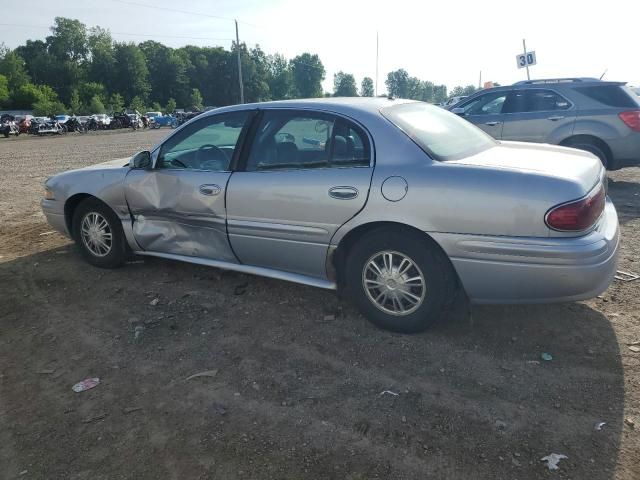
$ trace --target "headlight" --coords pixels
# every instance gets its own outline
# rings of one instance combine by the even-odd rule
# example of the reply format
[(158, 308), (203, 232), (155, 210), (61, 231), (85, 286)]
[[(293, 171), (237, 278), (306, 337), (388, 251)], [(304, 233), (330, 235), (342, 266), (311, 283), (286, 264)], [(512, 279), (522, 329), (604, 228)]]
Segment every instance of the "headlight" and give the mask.
[(46, 186), (45, 185), (44, 198), (50, 200), (55, 200), (55, 196), (54, 195), (53, 190)]

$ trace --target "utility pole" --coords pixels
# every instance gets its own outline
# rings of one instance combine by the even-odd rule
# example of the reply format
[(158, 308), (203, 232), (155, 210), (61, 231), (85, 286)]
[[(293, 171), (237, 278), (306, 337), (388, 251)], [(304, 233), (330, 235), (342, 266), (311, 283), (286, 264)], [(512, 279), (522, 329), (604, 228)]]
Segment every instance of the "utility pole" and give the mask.
[(379, 50), (379, 45), (378, 32), (376, 32), (376, 72), (375, 85), (375, 89), (374, 96), (378, 97), (377, 96), (378, 86), (378, 70)]
[(526, 65), (527, 79), (530, 80), (529, 65), (527, 57), (527, 51), (526, 46), (525, 39), (523, 39), (523, 45), (525, 60)]
[(244, 96), (243, 83), (242, 74), (241, 59), (241, 55), (239, 38), (238, 27), (238, 23), (235, 19), (236, 41), (237, 56), (238, 68), (238, 77), (240, 93), (240, 103), (243, 104), (244, 102)]
[(479, 76), (479, 80), (478, 87), (479, 90), (482, 89), (482, 71), (480, 70)]

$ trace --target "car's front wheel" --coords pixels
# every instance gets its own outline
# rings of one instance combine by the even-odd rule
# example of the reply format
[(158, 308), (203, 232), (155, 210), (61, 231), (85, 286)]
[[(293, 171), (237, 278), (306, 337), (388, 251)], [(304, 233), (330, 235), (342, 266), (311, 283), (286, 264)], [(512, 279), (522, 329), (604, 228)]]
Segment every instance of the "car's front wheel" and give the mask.
[(72, 222), (73, 236), (84, 258), (92, 265), (103, 268), (115, 268), (121, 266), (127, 258), (128, 249), (121, 223), (113, 211), (105, 204), (94, 198), (90, 198), (81, 202), (75, 210)]
[(455, 293), (456, 277), (449, 260), (434, 242), (419, 233), (409, 230), (385, 228), (370, 233), (361, 238), (349, 251), (346, 266), (346, 286), (359, 310), (373, 323), (381, 328), (404, 333), (420, 332), (445, 315)]

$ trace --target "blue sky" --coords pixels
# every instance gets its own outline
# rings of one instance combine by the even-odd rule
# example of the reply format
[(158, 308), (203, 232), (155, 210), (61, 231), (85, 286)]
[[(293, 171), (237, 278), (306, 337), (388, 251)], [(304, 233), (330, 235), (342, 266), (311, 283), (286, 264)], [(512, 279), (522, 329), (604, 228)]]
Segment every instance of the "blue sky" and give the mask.
[[(522, 51), (522, 37), (526, 38), (528, 48), (536, 51), (539, 64), (531, 69), (532, 77), (581, 76), (599, 76), (607, 69), (606, 79), (627, 81), (640, 86), (640, 62), (638, 32), (640, 1), (611, 0), (601, 3), (574, 0), (525, 2), (513, 0), (437, 2), (397, 0), (393, 2), (332, 0), (310, 2), (302, 0), (232, 0), (176, 2), (171, 0), (60, 0), (55, 2), (22, 2), (3, 8), (0, 23), (23, 25), (19, 26), (0, 25), (0, 41), (13, 48), (28, 39), (45, 38), (55, 16), (75, 17), (89, 26), (98, 25), (110, 29), (115, 39), (140, 42), (150, 38), (175, 47), (187, 44), (229, 46), (235, 34), (233, 19), (239, 19), (241, 40), (253, 45), (257, 43), (268, 53), (280, 52), (288, 57), (307, 51), (319, 54), (327, 71), (324, 89), (331, 92), (334, 72), (341, 70), (354, 74), (358, 84), (364, 76), (375, 77), (376, 31), (380, 37), (379, 92), (383, 92), (386, 72), (403, 67), (412, 75), (450, 86), (477, 84), (480, 70), (484, 79), (507, 84), (525, 78), (525, 70), (517, 70), (515, 56)], [(190, 14), (168, 11), (161, 8), (184, 10), (201, 14)]]

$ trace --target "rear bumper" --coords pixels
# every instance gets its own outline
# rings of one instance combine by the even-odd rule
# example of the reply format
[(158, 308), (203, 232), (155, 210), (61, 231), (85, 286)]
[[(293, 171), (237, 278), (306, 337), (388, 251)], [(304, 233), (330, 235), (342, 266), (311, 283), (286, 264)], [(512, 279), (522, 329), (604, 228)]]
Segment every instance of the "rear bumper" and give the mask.
[(64, 208), (59, 201), (53, 200), (42, 199), (41, 204), (42, 209), (49, 225), (57, 231), (68, 237), (71, 237), (70, 233), (68, 230), (64, 213)]
[(522, 237), (498, 237), (446, 234), (432, 234), (448, 254), (470, 300), (475, 303), (545, 303), (581, 300), (594, 297), (606, 290), (613, 279), (616, 270), (619, 239), (618, 217), (613, 204), (607, 199), (605, 212), (595, 230), (582, 237), (526, 238)]

